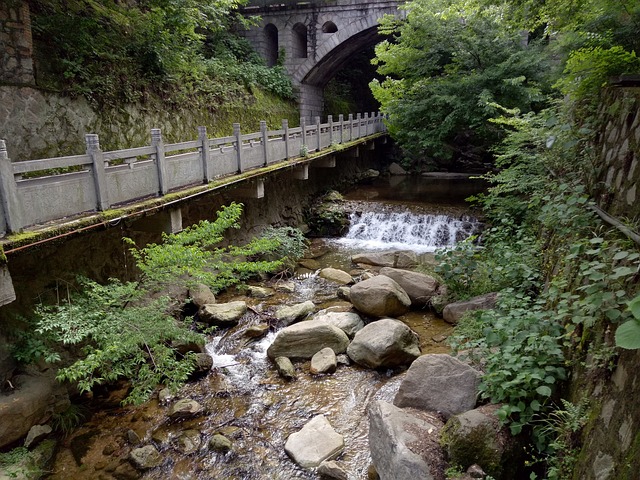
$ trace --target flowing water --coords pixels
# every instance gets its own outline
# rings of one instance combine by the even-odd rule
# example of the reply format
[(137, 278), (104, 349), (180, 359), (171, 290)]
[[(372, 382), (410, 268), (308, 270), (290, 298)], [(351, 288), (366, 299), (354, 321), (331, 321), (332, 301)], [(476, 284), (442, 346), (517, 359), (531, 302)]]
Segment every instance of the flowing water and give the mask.
[[(237, 326), (211, 337), (206, 348), (215, 364), (207, 376), (184, 387), (177, 397), (195, 399), (205, 408), (205, 414), (188, 420), (168, 419), (168, 405), (154, 400), (140, 407), (121, 408), (116, 406), (117, 397), (103, 403), (104, 408), (62, 442), (50, 479), (92, 479), (135, 478), (135, 473), (123, 459), (140, 437), (140, 444), (153, 443), (163, 455), (163, 465), (143, 473), (143, 479), (215, 479), (244, 480), (273, 479), (318, 479), (316, 472), (298, 467), (285, 454), (283, 446), (288, 436), (301, 428), (315, 415), (324, 414), (337, 432), (344, 435), (345, 449), (339, 460), (352, 480), (367, 478), (369, 463), (367, 406), (373, 398), (392, 402), (405, 369), (369, 370), (353, 365), (340, 365), (333, 375), (310, 375), (308, 361), (295, 363), (299, 379), (291, 382), (281, 379), (266, 356), (266, 350), (277, 333), (273, 329), (263, 338), (255, 340), (246, 336), (249, 327), (265, 323), (276, 306), (313, 300), (318, 309), (345, 310), (351, 306), (336, 297), (336, 286), (322, 279), (313, 271), (306, 271), (290, 281), (288, 293), (279, 292), (269, 299), (257, 299), (230, 292), (219, 297), (219, 302), (240, 299), (247, 301), (250, 309)], [(478, 225), (456, 198), (449, 195), (446, 203), (437, 198), (437, 205), (429, 205), (430, 197), (422, 190), (411, 198), (389, 199), (386, 185), (355, 190), (347, 199), (354, 207), (350, 232), (344, 239), (319, 242), (332, 251), (316, 259), (318, 267), (331, 266), (348, 270), (353, 268), (348, 256), (365, 249), (400, 248), (427, 253), (477, 231)], [(443, 341), (451, 328), (428, 310), (418, 310), (398, 318), (419, 334), (422, 353), (440, 353), (449, 351)], [(217, 453), (206, 448), (207, 440), (219, 432), (234, 442), (229, 453)], [(395, 185), (396, 194), (404, 194), (413, 187)]]

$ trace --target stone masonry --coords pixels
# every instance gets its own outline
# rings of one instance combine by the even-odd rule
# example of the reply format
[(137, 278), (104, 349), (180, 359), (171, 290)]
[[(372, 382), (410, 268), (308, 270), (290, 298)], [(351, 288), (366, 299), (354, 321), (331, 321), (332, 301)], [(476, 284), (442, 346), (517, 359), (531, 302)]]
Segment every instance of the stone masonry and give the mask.
[(25, 0), (2, 0), (0, 4), (0, 82), (32, 85), (34, 84), (33, 51), (29, 6)]

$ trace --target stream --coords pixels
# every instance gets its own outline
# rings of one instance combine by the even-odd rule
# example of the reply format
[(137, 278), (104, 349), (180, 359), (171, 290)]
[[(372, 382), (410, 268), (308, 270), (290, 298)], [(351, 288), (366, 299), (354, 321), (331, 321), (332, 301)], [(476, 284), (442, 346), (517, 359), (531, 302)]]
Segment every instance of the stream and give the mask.
[[(342, 363), (332, 375), (310, 375), (308, 362), (295, 362), (298, 378), (294, 381), (282, 380), (265, 354), (277, 332), (272, 330), (264, 338), (254, 339), (246, 335), (248, 327), (264, 324), (267, 317), (278, 306), (312, 300), (317, 310), (346, 311), (351, 305), (336, 296), (336, 285), (319, 277), (316, 270), (301, 268), (293, 279), (273, 281), (267, 285), (276, 288), (276, 294), (266, 299), (249, 297), (234, 291), (217, 295), (217, 301), (245, 300), (250, 308), (237, 326), (211, 335), (205, 349), (213, 358), (213, 369), (204, 378), (186, 385), (175, 398), (189, 398), (201, 403), (206, 413), (193, 419), (172, 420), (167, 417), (168, 405), (154, 399), (139, 407), (119, 407), (118, 402), (124, 392), (110, 392), (110, 397), (100, 399), (102, 408), (62, 441), (49, 479), (113, 479), (140, 478), (134, 468), (122, 461), (137, 441), (142, 445), (153, 443), (163, 455), (163, 464), (144, 473), (144, 479), (180, 479), (279, 480), (320, 478), (314, 471), (300, 468), (289, 459), (283, 447), (288, 436), (299, 430), (315, 415), (324, 414), (335, 430), (344, 436), (345, 449), (338, 459), (351, 480), (366, 479), (369, 466), (367, 406), (372, 399), (392, 401), (406, 369), (371, 370)], [(432, 252), (478, 232), (479, 224), (462, 200), (483, 187), (476, 182), (462, 179), (442, 181), (393, 177), (386, 181), (356, 188), (344, 196), (352, 211), (351, 228), (343, 239), (317, 239), (312, 246), (329, 251), (315, 260), (318, 268), (330, 266), (352, 272), (356, 278), (360, 271), (349, 261), (352, 254), (375, 249), (409, 249), (418, 252), (426, 263), (433, 260)], [(448, 353), (445, 340), (452, 328), (428, 310), (416, 310), (398, 318), (419, 334), (422, 353)], [(230, 452), (222, 453), (207, 449), (207, 442), (216, 432), (224, 435), (234, 443)], [(277, 289), (286, 284), (288, 291)]]

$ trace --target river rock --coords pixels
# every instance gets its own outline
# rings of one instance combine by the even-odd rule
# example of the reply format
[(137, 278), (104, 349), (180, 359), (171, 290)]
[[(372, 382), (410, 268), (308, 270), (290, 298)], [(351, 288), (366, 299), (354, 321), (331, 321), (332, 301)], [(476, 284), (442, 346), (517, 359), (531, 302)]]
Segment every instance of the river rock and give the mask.
[(394, 162), (389, 165), (389, 173), (392, 175), (406, 175), (408, 174), (406, 170), (396, 162)]
[(371, 252), (354, 255), (351, 258), (352, 262), (358, 264), (362, 263), (375, 266), (401, 268), (409, 268), (415, 266), (417, 263), (417, 256), (415, 252), (398, 250), (400, 251)]
[(350, 292), (350, 300), (356, 309), (367, 315), (378, 317), (390, 316), (393, 317), (401, 315), (407, 312), (411, 304), (411, 300), (407, 294), (398, 283), (388, 277), (379, 275), (370, 279), (362, 281), (351, 287)]
[(329, 478), (340, 480), (348, 480), (348, 476), (345, 470), (335, 461), (330, 460), (328, 461), (323, 461), (318, 467), (316, 471), (319, 475)]
[(249, 327), (245, 330), (244, 335), (249, 338), (255, 339), (264, 337), (269, 331), (270, 327), (268, 324), (260, 324), (254, 325)]
[(195, 416), (201, 412), (203, 408), (197, 401), (190, 399), (180, 399), (170, 407), (169, 416), (172, 418), (178, 418)]
[(359, 315), (354, 312), (324, 312), (316, 315), (313, 319), (314, 320), (322, 321), (335, 326), (339, 328), (345, 332), (349, 338), (353, 338), (356, 333), (364, 327), (364, 323)]
[(287, 306), (280, 307), (274, 314), (275, 318), (287, 326), (307, 316), (315, 310), (315, 304), (310, 300), (303, 303)]
[(274, 287), (276, 291), (286, 293), (295, 293), (296, 287), (295, 288), (295, 283), (292, 281), (287, 280), (285, 281), (278, 281)]
[(188, 455), (195, 452), (199, 449), (202, 442), (201, 436), (199, 431), (194, 429), (189, 429), (182, 432), (179, 436), (177, 440), (176, 445), (177, 450), (186, 455)]
[(215, 434), (209, 441), (209, 448), (212, 450), (224, 453), (229, 452), (232, 448), (232, 443), (230, 439), (221, 434)]
[(215, 304), (207, 304), (202, 307), (199, 312), (199, 316), (202, 321), (215, 325), (223, 327), (228, 327), (236, 325), (241, 317), (246, 313), (247, 309), (246, 301), (235, 301), (234, 302)]
[(338, 288), (336, 293), (338, 298), (341, 299), (345, 300), (350, 302), (350, 287), (344, 286), (342, 286)]
[(371, 403), (368, 414), (369, 418), (369, 444), (372, 461), (381, 480), (409, 479), (432, 480), (443, 478), (442, 472), (444, 464), (444, 453), (439, 445), (439, 434), (442, 427), (442, 422), (434, 416), (426, 413), (400, 409), (384, 401), (376, 400)]
[(267, 287), (253, 286), (247, 286), (248, 290), (249, 296), (256, 298), (267, 298), (273, 296), (275, 292), (273, 289)]
[(419, 340), (417, 335), (405, 324), (395, 319), (381, 319), (367, 325), (356, 333), (353, 340), (347, 349), (347, 354), (352, 360), (360, 365), (371, 368), (386, 367), (393, 367), (410, 363), (420, 356)]
[(31, 427), (24, 442), (24, 447), (29, 448), (33, 448), (45, 438), (52, 432), (51, 426), (47, 425), (35, 425)]
[(329, 347), (337, 354), (345, 352), (349, 343), (349, 339), (345, 333), (339, 328), (322, 321), (311, 320), (292, 325), (279, 331), (272, 344), (268, 347), (267, 352), (268, 356), (273, 359), (282, 356), (292, 358), (298, 358), (309, 359), (316, 353), (325, 347)]
[(333, 459), (341, 453), (344, 448), (344, 443), (343, 436), (337, 433), (332, 427), (323, 415), (318, 415), (310, 421), (298, 432), (291, 434), (288, 438), (285, 444), (285, 451), (296, 463), (304, 468), (314, 468), (324, 461), (329, 459)]
[(476, 405), (477, 391), (480, 379), (480, 373), (468, 365), (447, 354), (428, 354), (419, 357), (412, 363), (401, 384), (393, 402), (397, 407), (412, 407), (422, 410), (441, 412), (446, 418), (471, 409)]
[(384, 267), (379, 273), (395, 280), (405, 291), (411, 300), (413, 306), (423, 306), (427, 304), (433, 296), (437, 294), (439, 285), (436, 279), (428, 275), (403, 269)]
[(195, 368), (190, 377), (192, 379), (201, 377), (205, 375), (210, 371), (213, 366), (213, 361), (212, 357), (208, 354), (204, 353), (196, 353), (196, 363)]
[(456, 326), (463, 315), (468, 311), (494, 309), (497, 301), (497, 293), (493, 292), (487, 294), (471, 298), (471, 299), (463, 301), (450, 303), (445, 306), (443, 312), (443, 317), (445, 321)]
[(522, 451), (520, 441), (511, 435), (507, 427), (502, 425), (495, 413), (500, 405), (487, 405), (450, 417), (441, 433), (441, 442), (444, 446), (450, 462), (466, 469), (474, 464), (478, 464), (485, 473), (499, 480), (506, 480), (514, 478), (516, 474), (515, 466), (520, 464), (519, 458)]
[(330, 268), (325, 268), (320, 271), (319, 276), (330, 281), (343, 285), (347, 285), (353, 283), (353, 279), (350, 274), (342, 270), (328, 267)]
[(190, 298), (192, 303), (199, 309), (208, 304), (215, 304), (216, 302), (215, 296), (209, 287), (206, 285), (199, 283), (189, 288), (188, 294)]
[(14, 390), (8, 395), (0, 395), (0, 447), (14, 442), (27, 435), (32, 426), (46, 423), (53, 413), (60, 413), (66, 410), (71, 404), (65, 387), (56, 380), (52, 369), (42, 373), (38, 372), (28, 375), (16, 375), (11, 380)]
[(157, 467), (162, 464), (162, 457), (156, 448), (152, 445), (146, 445), (146, 446), (134, 449), (130, 453), (130, 459), (136, 468), (143, 470), (145, 470)]
[(295, 368), (289, 358), (283, 356), (275, 357), (274, 363), (275, 362), (277, 370), (280, 376), (288, 380), (292, 380), (296, 379)]
[(337, 365), (337, 361), (336, 356), (333, 350), (327, 347), (322, 349), (313, 356), (311, 360), (310, 373), (313, 374), (320, 374), (331, 373), (335, 372)]
[(320, 269), (320, 264), (317, 260), (309, 258), (305, 258), (298, 261), (298, 264), (303, 267), (309, 270), (315, 271), (319, 269)]

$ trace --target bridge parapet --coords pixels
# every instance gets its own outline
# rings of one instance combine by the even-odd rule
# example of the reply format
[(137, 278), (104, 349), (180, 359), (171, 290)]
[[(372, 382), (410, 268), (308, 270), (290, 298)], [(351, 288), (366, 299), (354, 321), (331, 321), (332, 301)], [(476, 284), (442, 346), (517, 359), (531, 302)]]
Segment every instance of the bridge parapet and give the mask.
[(260, 132), (242, 134), (240, 124), (234, 124), (233, 136), (209, 138), (205, 127), (198, 127), (198, 139), (171, 144), (163, 144), (161, 129), (151, 129), (151, 145), (115, 151), (102, 152), (97, 134), (85, 135), (86, 153), (79, 155), (14, 162), (9, 159), (5, 140), (0, 140), (0, 235), (70, 217), (104, 211), (115, 207), (208, 183), (220, 178), (287, 161), (386, 131), (382, 114), (378, 113), (349, 115), (346, 121), (341, 114), (336, 122), (331, 116), (323, 124), (317, 116), (311, 124), (303, 118), (299, 127), (290, 128), (284, 119), (280, 129), (269, 131), (265, 122), (260, 122)]

